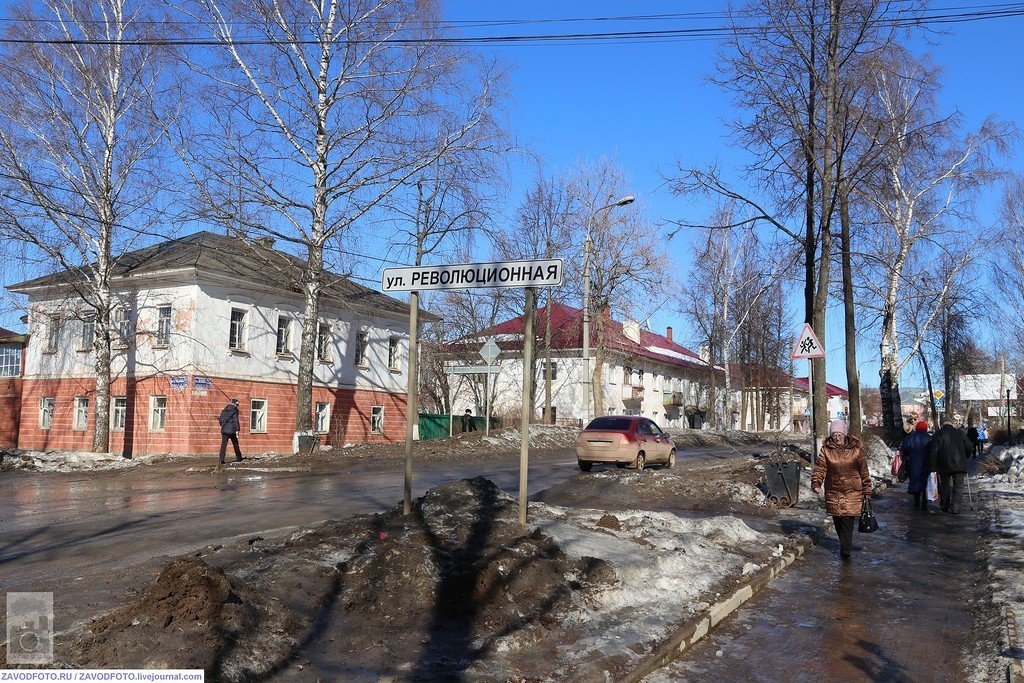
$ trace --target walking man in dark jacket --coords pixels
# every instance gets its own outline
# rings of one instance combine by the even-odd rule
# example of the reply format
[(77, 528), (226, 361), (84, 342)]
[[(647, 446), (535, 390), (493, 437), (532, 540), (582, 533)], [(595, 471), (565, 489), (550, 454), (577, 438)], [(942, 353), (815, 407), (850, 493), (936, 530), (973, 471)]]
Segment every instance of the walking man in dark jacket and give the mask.
[(461, 423), (463, 433), (476, 431), (475, 421), (472, 415), (471, 409), (467, 409), (461, 419)]
[(243, 457), (240, 450), (237, 434), (239, 430), (239, 418), (238, 399), (232, 398), (222, 411), (219, 417), (222, 439), (219, 454), (219, 464), (225, 464), (225, 454), (228, 441), (230, 440), (234, 449), (236, 462), (241, 461)]
[(962, 504), (962, 498), (967, 470), (967, 459), (972, 450), (972, 446), (966, 437), (947, 420), (934, 436), (931, 469), (938, 472), (940, 480), (939, 484), (940, 504), (942, 511), (959, 514)]

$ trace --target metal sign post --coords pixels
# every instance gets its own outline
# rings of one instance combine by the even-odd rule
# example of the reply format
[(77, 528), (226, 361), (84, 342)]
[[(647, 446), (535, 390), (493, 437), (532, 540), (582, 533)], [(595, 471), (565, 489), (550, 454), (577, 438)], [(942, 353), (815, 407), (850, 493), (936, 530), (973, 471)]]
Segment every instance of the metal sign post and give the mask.
[(791, 359), (808, 359), (808, 388), (810, 415), (810, 424), (812, 439), (811, 464), (815, 463), (818, 449), (818, 445), (816, 413), (814, 405), (813, 378), (813, 359), (825, 358), (825, 351), (809, 323), (805, 323), (791, 354)]
[(534, 317), (533, 306), (535, 294), (535, 287), (526, 287), (526, 297), (524, 326), (523, 371), (523, 396), (522, 407), (520, 468), (519, 489), (519, 523), (526, 524), (527, 518), (527, 491), (530, 419), (533, 409), (531, 398), (533, 377), (532, 367), (532, 357), (534, 341)]
[[(563, 270), (563, 259), (546, 259), (502, 262), (436, 265), (384, 269), (382, 276), (382, 292), (410, 291), (410, 335), (407, 392), (407, 420), (404, 495), (403, 514), (410, 515), (413, 471), (412, 462), (412, 445), (414, 433), (414, 421), (417, 417), (416, 406), (418, 343), (418, 303), (420, 291), (506, 287), (527, 288), (526, 324), (527, 328), (524, 340), (524, 356), (523, 443), (521, 452), (520, 495), (520, 522), (526, 523), (526, 471), (528, 456), (529, 399), (532, 376), (528, 376), (533, 344), (533, 304), (536, 286), (557, 286), (562, 284)], [(489, 429), (490, 405), (486, 409)], [(485, 372), (490, 376), (491, 372), (489, 364)], [(488, 398), (490, 393), (488, 381)]]
[(490, 369), (496, 359), (500, 353), (500, 349), (492, 337), (488, 340), (480, 350), (480, 354), (487, 364), (488, 370), (485, 380), (485, 436), (489, 436), (491, 408), (491, 373)]

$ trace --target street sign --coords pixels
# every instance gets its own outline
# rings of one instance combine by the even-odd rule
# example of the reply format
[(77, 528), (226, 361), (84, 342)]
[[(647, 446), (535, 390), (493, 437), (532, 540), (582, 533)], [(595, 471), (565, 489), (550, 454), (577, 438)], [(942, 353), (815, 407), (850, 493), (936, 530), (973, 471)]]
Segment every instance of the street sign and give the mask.
[(199, 389), (207, 389), (211, 388), (212, 384), (211, 380), (207, 377), (199, 377), (197, 376), (193, 378), (193, 384), (194, 388)]
[(172, 377), (170, 380), (170, 385), (173, 389), (180, 390), (187, 388), (189, 382), (188, 377), (180, 376), (182, 377)]
[(500, 370), (499, 366), (483, 365), (464, 365), (460, 366), (447, 366), (444, 371), (449, 374), (498, 374)]
[(825, 358), (825, 353), (824, 348), (816, 336), (810, 324), (805, 323), (803, 330), (798, 338), (791, 355), (791, 359), (808, 359)]
[(479, 351), (481, 357), (486, 361), (488, 365), (491, 365), (500, 353), (500, 349), (492, 337), (488, 339), (488, 340)]
[(963, 375), (959, 376), (960, 388), (960, 399), (967, 401), (987, 401), (1006, 400), (1006, 390), (1010, 390), (1010, 399), (1016, 399), (1017, 382), (1014, 376), (1007, 374), (977, 374), (975, 375)]
[(382, 292), (464, 289), (476, 288), (556, 286), (562, 284), (563, 270), (562, 259), (549, 259), (500, 262), (436, 265), (384, 269), (382, 276)]
[(934, 390), (933, 392), (933, 396), (936, 400), (940, 400), (943, 398), (944, 394), (945, 393), (941, 390)]

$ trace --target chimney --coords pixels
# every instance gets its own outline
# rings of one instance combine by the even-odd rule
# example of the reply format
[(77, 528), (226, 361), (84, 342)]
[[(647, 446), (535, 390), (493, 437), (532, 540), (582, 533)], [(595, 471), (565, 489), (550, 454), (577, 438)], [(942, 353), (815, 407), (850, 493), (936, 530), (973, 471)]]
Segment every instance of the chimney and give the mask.
[(666, 327), (666, 337), (671, 343), (673, 340), (673, 330), (671, 326)]

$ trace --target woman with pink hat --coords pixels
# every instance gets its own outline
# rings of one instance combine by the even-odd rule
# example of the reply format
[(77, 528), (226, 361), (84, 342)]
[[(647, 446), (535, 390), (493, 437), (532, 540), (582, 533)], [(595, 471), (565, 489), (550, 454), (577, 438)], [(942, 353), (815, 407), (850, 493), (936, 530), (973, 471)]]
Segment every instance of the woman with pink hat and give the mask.
[(871, 496), (872, 486), (866, 459), (862, 451), (862, 441), (849, 435), (846, 423), (841, 420), (835, 420), (829, 425), (830, 434), (822, 446), (813, 470), (811, 485), (814, 493), (821, 493), (824, 484), (826, 510), (833, 518), (840, 543), (840, 554), (843, 561), (851, 560), (853, 531), (861, 510), (863, 501)]

